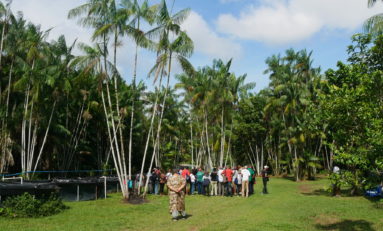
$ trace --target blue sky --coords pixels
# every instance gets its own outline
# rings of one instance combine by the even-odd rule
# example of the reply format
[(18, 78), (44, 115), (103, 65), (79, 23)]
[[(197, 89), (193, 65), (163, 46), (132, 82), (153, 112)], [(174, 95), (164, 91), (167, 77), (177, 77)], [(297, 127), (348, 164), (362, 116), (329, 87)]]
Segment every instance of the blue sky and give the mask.
[[(293, 48), (297, 50), (304, 49), (313, 50), (314, 66), (321, 66), (323, 70), (336, 67), (337, 61), (346, 61), (346, 48), (350, 43), (350, 37), (354, 34), (362, 31), (361, 27), (364, 20), (375, 14), (383, 12), (383, 4), (379, 3), (373, 9), (367, 9), (367, 0), (176, 0), (174, 12), (186, 7), (191, 8), (191, 14), (182, 26), (195, 42), (195, 52), (190, 61), (197, 67), (211, 64), (213, 59), (218, 58), (225, 60), (233, 58), (232, 70), (238, 75), (248, 73), (247, 82), (257, 82), (256, 92), (268, 86), (268, 78), (262, 74), (265, 69), (265, 59), (273, 54), (284, 53), (285, 49)], [(16, 11), (22, 10), (26, 18), (33, 22), (41, 25), (43, 29), (53, 28), (50, 38), (54, 39), (61, 34), (65, 34), (69, 43), (77, 38), (83, 42), (89, 43), (90, 31), (77, 26), (75, 21), (65, 19), (68, 10), (80, 4), (86, 0), (15, 0), (12, 9)], [(128, 81), (131, 77), (133, 62), (133, 47), (130, 41), (125, 39), (119, 51), (119, 69)], [(149, 69), (155, 62), (155, 55), (145, 51), (140, 51), (139, 62), (139, 76), (150, 86), (152, 82), (145, 77)], [(175, 67), (174, 73), (180, 72), (179, 68)], [(153, 4), (160, 0), (152, 0)]]

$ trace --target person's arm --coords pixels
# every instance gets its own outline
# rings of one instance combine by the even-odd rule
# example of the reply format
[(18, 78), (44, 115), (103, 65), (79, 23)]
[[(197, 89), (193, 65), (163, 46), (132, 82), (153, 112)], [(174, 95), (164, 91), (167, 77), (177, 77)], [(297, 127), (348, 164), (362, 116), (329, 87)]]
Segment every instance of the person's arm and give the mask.
[(167, 185), (168, 189), (172, 191), (177, 192), (177, 189), (176, 189), (170, 185), (170, 183), (168, 180)]
[(182, 184), (178, 189), (178, 190), (175, 191), (178, 192), (179, 192), (183, 190), (183, 189), (186, 185), (186, 181), (184, 180), (183, 179)]

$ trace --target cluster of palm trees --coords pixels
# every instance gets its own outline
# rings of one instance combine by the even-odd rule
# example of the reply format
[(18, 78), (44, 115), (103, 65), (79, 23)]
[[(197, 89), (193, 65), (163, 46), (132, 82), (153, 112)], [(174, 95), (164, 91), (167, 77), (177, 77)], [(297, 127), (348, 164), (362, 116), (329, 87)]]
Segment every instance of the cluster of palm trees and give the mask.
[[(69, 19), (77, 19), (79, 24), (93, 30), (93, 46), (81, 43), (68, 46), (63, 36), (56, 41), (50, 43), (46, 41), (49, 31), (42, 31), (39, 27), (25, 21), (22, 15), (14, 15), (10, 9), (11, 2), (1, 4), (0, 11), (2, 19), (1, 53), (0, 64), (2, 75), (0, 88), (2, 121), (1, 126), (1, 172), (6, 171), (8, 166), (14, 164), (14, 160), (20, 158), (21, 170), (28, 176), (46, 161), (43, 165), (47, 168), (57, 167), (64, 170), (79, 166), (84, 159), (90, 159), (86, 155), (95, 151), (81, 151), (84, 157), (77, 157), (81, 149), (90, 149), (91, 142), (100, 139), (105, 144), (97, 149), (97, 166), (104, 167), (112, 160), (119, 178), (124, 197), (128, 197), (127, 182), (132, 179), (132, 155), (143, 155), (141, 174), (147, 162), (147, 152), (154, 149), (152, 157), (158, 149), (164, 112), (166, 105), (172, 68), (176, 61), (185, 69), (193, 69), (187, 59), (193, 52), (193, 43), (180, 26), (188, 15), (189, 9), (174, 13), (165, 0), (151, 6), (148, 0), (140, 1), (90, 0), (84, 4), (73, 9), (68, 14)], [(154, 76), (155, 94), (151, 112), (144, 113), (144, 104), (151, 104), (142, 101), (144, 85), (136, 82), (138, 56), (140, 47), (157, 53), (157, 59), (148, 74)], [(122, 40), (128, 38), (135, 43), (135, 59), (132, 84), (127, 84), (117, 70), (117, 53)], [(149, 125), (148, 132), (138, 132), (146, 136), (145, 147), (141, 153), (133, 153), (134, 131), (137, 124), (149, 122), (143, 119), (150, 114)], [(43, 149), (55, 138), (53, 133), (66, 139), (63, 145), (49, 145), (49, 151)], [(76, 45), (84, 54), (76, 57), (71, 52)], [(43, 158), (45, 152), (53, 152), (52, 156)], [(146, 32), (142, 30), (143, 25), (151, 28)], [(99, 127), (99, 132), (89, 131)], [(154, 138), (154, 148), (149, 144)], [(15, 151), (20, 152), (20, 156), (15, 157)], [(92, 118), (101, 119), (97, 121)]]
[[(322, 168), (319, 163), (320, 153), (324, 153), (325, 149), (322, 138), (325, 131), (325, 127), (315, 127), (314, 118), (310, 109), (318, 101), (318, 91), (321, 87), (321, 82), (320, 68), (313, 68), (311, 54), (304, 50), (297, 52), (291, 49), (286, 52), (284, 57), (274, 55), (266, 60), (268, 67), (264, 74), (269, 74), (270, 82), (269, 87), (258, 94), (254, 100), (263, 106), (262, 114), (257, 116), (264, 119), (263, 123), (258, 125), (264, 129), (254, 130), (253, 134), (256, 138), (254, 142), (246, 144), (248, 150), (250, 159), (252, 158), (257, 170), (261, 170), (262, 164), (267, 160), (272, 167), (276, 175), (287, 171), (295, 173), (296, 180), (301, 180), (306, 173), (311, 177), (315, 173), (317, 168)], [(243, 101), (244, 104), (251, 104), (252, 102)], [(255, 138), (249, 137), (250, 141)], [(259, 124), (259, 120), (254, 122)]]
[[(88, 0), (86, 3), (71, 10), (67, 16), (71, 19), (76, 19), (80, 25), (92, 29), (93, 45), (74, 42), (68, 45), (63, 35), (55, 41), (47, 42), (49, 31), (43, 31), (40, 27), (26, 21), (22, 14), (12, 14), (10, 1), (0, 5), (0, 173), (13, 172), (23, 172), (27, 178), (39, 177), (32, 172), (39, 170), (115, 169), (125, 198), (129, 197), (128, 182), (133, 179), (133, 174), (138, 173), (143, 176), (154, 166), (169, 168), (185, 163), (208, 168), (227, 165), (252, 164), (259, 174), (264, 164), (269, 164), (275, 174), (294, 173), (296, 181), (306, 176), (313, 177), (319, 169), (332, 169), (335, 141), (329, 124), (323, 122), (327, 115), (318, 105), (324, 105), (322, 96), (329, 93), (326, 77), (320, 74), (320, 69), (312, 66), (312, 54), (304, 50), (300, 51), (288, 50), (284, 56), (273, 56), (266, 60), (268, 67), (265, 72), (270, 78), (270, 86), (256, 94), (249, 93), (255, 84), (246, 82), (246, 75), (237, 76), (230, 70), (232, 61), (215, 60), (211, 66), (196, 69), (187, 61), (194, 51), (193, 42), (180, 26), (189, 14), (189, 9), (173, 12), (174, 1), (161, 0), (158, 4), (152, 4), (147, 0)], [(142, 82), (138, 82), (138, 57), (141, 49), (148, 49), (156, 54), (152, 69), (146, 71), (153, 81), (153, 86), (149, 91)], [(117, 54), (124, 41), (134, 42), (134, 62), (132, 76), (122, 76), (117, 69), (118, 57), (126, 54)], [(178, 82), (175, 87), (170, 86), (174, 65), (181, 66), (184, 73), (176, 76)], [(81, 49), (82, 55), (72, 55), (75, 48)], [(372, 29), (379, 27), (370, 25)], [(371, 5), (377, 1), (370, 1)]]
[(191, 163), (198, 166), (205, 165), (209, 168), (216, 166), (222, 166), (228, 163), (232, 164), (234, 163), (231, 149), (231, 145), (234, 122), (234, 115), (236, 111), (240, 96), (246, 96), (255, 85), (254, 83), (245, 83), (246, 74), (238, 77), (230, 71), (232, 60), (225, 63), (221, 60), (216, 60), (211, 67), (207, 66), (196, 71), (190, 71), (176, 77), (180, 82), (176, 87), (183, 89), (184, 96), (184, 100), (188, 105), (190, 129), (190, 141)]

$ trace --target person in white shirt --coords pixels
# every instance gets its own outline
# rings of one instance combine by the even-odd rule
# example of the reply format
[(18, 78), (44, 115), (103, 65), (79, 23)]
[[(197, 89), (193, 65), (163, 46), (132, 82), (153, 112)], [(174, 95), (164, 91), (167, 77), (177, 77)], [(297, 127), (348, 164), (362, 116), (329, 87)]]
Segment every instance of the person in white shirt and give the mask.
[(235, 192), (239, 195), (241, 193), (242, 189), (242, 179), (241, 170), (240, 166), (237, 170), (237, 176), (235, 184), (236, 184), (237, 192)]
[(190, 194), (193, 195), (195, 190), (195, 181), (196, 179), (194, 174), (192, 173), (190, 173), (190, 185), (191, 183), (190, 187), (191, 185), (190, 190)]
[(233, 191), (234, 195), (237, 195), (237, 183), (236, 183), (238, 180), (238, 174), (239, 176), (238, 168), (233, 168), (233, 176), (232, 183)]
[(223, 177), (222, 172), (223, 174), (223, 169), (224, 168), (220, 167), (217, 173), (218, 173), (218, 195), (223, 196), (224, 194), (224, 187), (225, 183), (223, 181)]
[(246, 168), (248, 167), (246, 165), (243, 169), (242, 167), (241, 173), (242, 179), (242, 189), (241, 191), (242, 197), (248, 197), (249, 191), (249, 178), (251, 174), (250, 175), (250, 171)]

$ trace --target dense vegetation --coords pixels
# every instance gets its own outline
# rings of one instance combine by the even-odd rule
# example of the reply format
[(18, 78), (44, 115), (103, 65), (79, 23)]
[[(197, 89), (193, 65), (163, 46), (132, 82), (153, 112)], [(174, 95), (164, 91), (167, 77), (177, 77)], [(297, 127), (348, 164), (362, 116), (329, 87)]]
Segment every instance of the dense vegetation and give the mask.
[(0, 208), (0, 216), (12, 218), (18, 218), (41, 217), (55, 215), (68, 208), (56, 195), (52, 194), (51, 196), (43, 198), (37, 198), (27, 193), (25, 193), (22, 195), (12, 197), (8, 197), (2, 204)]
[[(188, 61), (194, 50), (193, 42), (180, 25), (188, 16), (189, 8), (173, 13), (174, 0), (169, 6), (165, 0), (151, 6), (150, 1), (125, 0), (89, 0), (85, 4), (69, 11), (68, 18), (76, 20), (82, 26), (93, 29), (93, 45), (79, 43), (67, 44), (64, 35), (55, 41), (47, 42), (48, 31), (42, 31), (39, 26), (26, 21), (21, 14), (12, 14), (9, 3), (0, 5), (0, 24), (0, 173), (15, 172), (24, 172), (26, 177), (31, 178), (34, 170), (61, 170), (106, 169), (114, 168), (120, 180), (123, 196), (128, 197), (126, 181), (132, 179), (132, 174), (147, 171), (153, 166), (168, 168), (184, 162), (206, 167), (252, 163), (258, 173), (264, 164), (269, 164), (274, 175), (293, 174), (297, 181), (307, 178), (313, 179), (319, 171), (331, 172), (333, 165), (341, 166), (341, 174), (332, 177), (336, 183), (349, 186), (356, 193), (381, 181), (383, 166), (382, 147), (382, 132), (383, 38), (376, 33), (355, 35), (348, 50), (349, 56), (348, 63), (338, 63), (337, 70), (327, 70), (324, 75), (318, 67), (313, 67), (312, 53), (305, 50), (299, 51), (289, 50), (283, 55), (274, 55), (266, 60), (268, 67), (265, 72), (270, 78), (270, 86), (257, 93), (251, 92), (255, 84), (246, 82), (246, 75), (236, 75), (230, 70), (231, 61), (216, 60), (210, 65), (195, 69)], [(129, 37), (136, 47), (133, 76), (121, 76), (116, 67), (120, 40)], [(157, 57), (151, 70), (145, 70), (153, 80), (153, 87), (137, 81), (145, 76), (137, 76), (139, 49), (146, 49), (155, 53)], [(180, 65), (185, 73), (176, 76), (178, 83), (170, 87), (173, 65)], [(73, 55), (73, 49), (80, 49), (82, 56)]]

